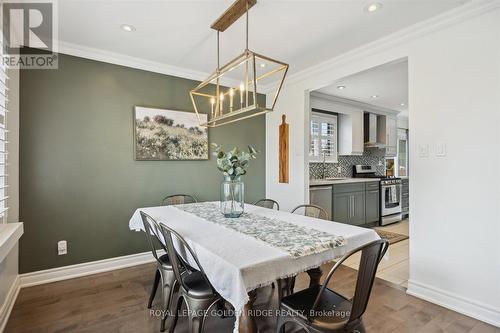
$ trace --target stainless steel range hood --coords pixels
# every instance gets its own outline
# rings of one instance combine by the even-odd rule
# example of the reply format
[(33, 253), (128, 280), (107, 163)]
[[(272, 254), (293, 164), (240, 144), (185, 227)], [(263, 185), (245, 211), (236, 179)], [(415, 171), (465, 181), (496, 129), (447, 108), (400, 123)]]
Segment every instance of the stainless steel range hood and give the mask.
[(386, 148), (385, 136), (380, 133), (384, 130), (380, 127), (385, 126), (385, 119), (380, 119), (386, 116), (379, 115), (372, 113), (364, 113), (364, 145), (367, 147)]

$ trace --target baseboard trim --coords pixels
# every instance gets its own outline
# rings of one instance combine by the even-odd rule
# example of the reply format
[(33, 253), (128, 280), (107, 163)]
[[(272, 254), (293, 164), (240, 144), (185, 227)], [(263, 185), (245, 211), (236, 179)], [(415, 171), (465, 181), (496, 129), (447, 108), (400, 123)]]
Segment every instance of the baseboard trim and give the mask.
[(50, 269), (22, 274), (20, 276), (20, 287), (22, 288), (60, 281), (70, 279), (116, 270), (152, 262), (155, 260), (150, 251), (147, 252), (112, 258), (84, 263), (66, 266)]
[(0, 308), (0, 333), (4, 331), (11, 313), (20, 290), (20, 280), (18, 275), (12, 284), (6, 297), (4, 302)]
[(408, 284), (407, 294), (411, 295), (416, 297), (436, 304), (460, 313), (500, 328), (500, 309), (488, 305), (483, 303), (468, 299), (464, 297), (425, 284), (410, 280)]

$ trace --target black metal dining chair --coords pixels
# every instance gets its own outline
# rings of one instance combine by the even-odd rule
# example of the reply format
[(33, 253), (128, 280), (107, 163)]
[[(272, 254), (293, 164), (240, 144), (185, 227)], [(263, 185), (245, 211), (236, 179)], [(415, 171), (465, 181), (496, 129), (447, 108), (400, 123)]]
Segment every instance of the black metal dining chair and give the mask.
[[(169, 333), (173, 333), (178, 319), (178, 314), (184, 301), (187, 307), (188, 329), (188, 333), (202, 333), (206, 316), (212, 306), (219, 304), (224, 300), (215, 290), (208, 279), (195, 253), (182, 236), (172, 229), (162, 224), (161, 227), (162, 233), (166, 241), (168, 252), (177, 283), (176, 288), (178, 291), (176, 297), (169, 310), (172, 319), (168, 326), (169, 328)], [(196, 265), (198, 270), (193, 270), (188, 264)], [(178, 252), (183, 250), (183, 254)]]
[(304, 204), (296, 207), (292, 210), (292, 213), (299, 214), (310, 217), (318, 218), (322, 219), (329, 220), (329, 215), (327, 211), (323, 208), (319, 206), (310, 204)]
[[(175, 282), (176, 278), (168, 252), (164, 237), (162, 233), (160, 225), (149, 215), (141, 211), (140, 213), (144, 227), (145, 234), (153, 256), (156, 260), (156, 264), (157, 264), (154, 281), (147, 307), (150, 309), (156, 294), (160, 281), (162, 286), (162, 309), (165, 310), (165, 314), (162, 318), (161, 326), (163, 331), (168, 312), (173, 295), (175, 292)], [(165, 254), (159, 256), (157, 252), (157, 243), (165, 252)]]
[(266, 208), (279, 210), (280, 208), (279, 203), (276, 201), (272, 199), (269, 199), (265, 198), (267, 199), (262, 199), (255, 202), (254, 205)]
[(170, 195), (166, 197), (162, 200), (162, 205), (166, 206), (173, 205), (181, 204), (196, 203), (197, 201), (195, 197), (191, 195), (185, 194), (173, 194), (175, 195)]
[[(328, 274), (322, 286), (314, 286), (285, 297), (280, 301), (280, 312), (283, 316), (278, 317), (277, 333), (285, 333), (285, 324), (293, 322), (309, 333), (338, 333), (365, 332), (362, 316), (366, 310), (378, 266), (389, 246), (389, 242), (383, 238), (359, 247), (343, 256), (333, 267)], [(354, 297), (349, 299), (330, 289), (327, 286), (334, 273), (344, 261), (357, 252), (361, 252), (361, 256)]]

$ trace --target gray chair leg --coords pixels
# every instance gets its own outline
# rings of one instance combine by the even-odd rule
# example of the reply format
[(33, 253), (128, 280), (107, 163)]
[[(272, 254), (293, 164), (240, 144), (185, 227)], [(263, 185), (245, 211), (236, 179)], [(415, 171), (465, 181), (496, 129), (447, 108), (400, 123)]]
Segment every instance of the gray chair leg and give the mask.
[(206, 317), (206, 313), (212, 306), (218, 302), (218, 299), (195, 299), (186, 297), (186, 301), (189, 311), (188, 315), (189, 325), (188, 333), (202, 333)]
[(278, 317), (277, 326), (277, 333), (285, 333), (285, 323), (286, 323), (285, 319), (281, 316)]
[(153, 301), (155, 297), (160, 281), (160, 272), (157, 268), (155, 275), (155, 277), (148, 304), (147, 308), (150, 309), (151, 309)]
[[(171, 321), (168, 327), (168, 333), (173, 333), (178, 319), (178, 314), (181, 309), (183, 302), (183, 296), (178, 293), (174, 303), (172, 301), (174, 311), (171, 315)], [(164, 332), (165, 330), (165, 323), (166, 322), (162, 321), (162, 326), (161, 331)]]
[[(174, 280), (172, 287), (169, 290), (168, 304), (167, 305), (164, 309), (166, 311), (163, 316), (161, 322), (161, 332), (165, 332), (166, 323), (167, 319), (172, 317), (174, 310), (176, 315), (178, 310), (176, 310), (177, 304), (176, 300), (177, 302), (176, 296), (178, 295), (179, 291), (179, 285), (177, 281), (178, 280)], [(169, 322), (169, 327), (173, 324), (172, 331), (175, 327), (176, 321), (174, 322), (173, 323), (171, 319), (171, 322)]]

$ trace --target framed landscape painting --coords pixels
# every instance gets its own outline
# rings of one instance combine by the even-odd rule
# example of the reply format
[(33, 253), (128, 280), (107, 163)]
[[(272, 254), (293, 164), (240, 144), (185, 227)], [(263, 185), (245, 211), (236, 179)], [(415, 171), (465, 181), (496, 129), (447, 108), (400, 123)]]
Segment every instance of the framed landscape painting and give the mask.
[[(199, 120), (196, 113), (180, 111), (151, 108), (136, 106), (134, 114), (135, 149), (135, 160), (208, 160), (208, 128), (199, 126)], [(208, 116), (200, 113), (201, 121), (206, 122)]]

